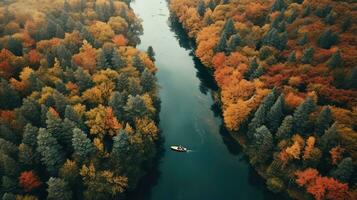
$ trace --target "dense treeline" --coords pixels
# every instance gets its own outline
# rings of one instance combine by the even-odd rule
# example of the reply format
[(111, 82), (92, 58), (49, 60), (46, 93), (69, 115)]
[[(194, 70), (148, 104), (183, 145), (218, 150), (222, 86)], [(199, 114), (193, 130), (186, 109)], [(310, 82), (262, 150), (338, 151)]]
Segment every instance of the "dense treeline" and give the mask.
[(220, 100), (225, 124), (235, 138), (241, 143), (249, 157), (251, 163), (266, 180), (267, 188), (276, 193), (286, 192), (294, 199), (357, 199), (357, 88), (357, 50), (356, 1), (307, 0), (170, 0), (170, 9), (197, 44), (196, 55), (206, 66), (214, 70), (214, 77), (220, 89)]
[(129, 6), (130, 0), (18, 0), (0, 2), (0, 151), (1, 199), (29, 199), (119, 199), (123, 197), (123, 192), (134, 187), (155, 155), (158, 132), (156, 120), (160, 102), (158, 95), (158, 87), (156, 83), (153, 48), (149, 48), (147, 53), (138, 51), (134, 46), (140, 42), (139, 35), (143, 33), (141, 23)]

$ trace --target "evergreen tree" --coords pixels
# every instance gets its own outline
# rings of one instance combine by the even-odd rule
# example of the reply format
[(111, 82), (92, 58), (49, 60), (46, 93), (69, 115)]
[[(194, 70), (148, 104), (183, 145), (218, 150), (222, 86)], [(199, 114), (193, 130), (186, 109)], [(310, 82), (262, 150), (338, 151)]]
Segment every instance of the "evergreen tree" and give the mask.
[(276, 133), (277, 138), (281, 140), (282, 139), (286, 139), (291, 137), (293, 129), (293, 121), (294, 121), (292, 116), (290, 115), (289, 115), (285, 117), (282, 123), (278, 129)]
[(149, 46), (147, 50), (147, 54), (152, 61), (155, 62), (155, 53), (152, 46)]
[(142, 73), (140, 78), (140, 82), (143, 88), (144, 92), (149, 92), (154, 90), (156, 86), (156, 82), (157, 80), (155, 76), (149, 71), (146, 68), (143, 73)]
[(313, 60), (314, 52), (314, 48), (312, 47), (310, 47), (304, 50), (301, 58), (301, 62), (304, 64), (311, 64), (311, 63)]
[(331, 57), (328, 61), (327, 64), (330, 68), (344, 67), (343, 66), (343, 61), (341, 56), (340, 51), (336, 51)]
[(351, 17), (347, 17), (343, 22), (341, 25), (341, 28), (342, 32), (346, 32), (351, 26), (352, 25), (352, 21)]
[(288, 63), (295, 63), (296, 61), (296, 51), (292, 51), (288, 58)]
[(203, 0), (200, 0), (198, 5), (197, 10), (198, 14), (202, 17), (204, 16), (206, 8), (205, 9), (205, 4)]
[(67, 104), (65, 111), (64, 117), (74, 123), (76, 123), (74, 124), (82, 130), (85, 130), (86, 128), (86, 127), (80, 115), (74, 110), (72, 106), (68, 105)]
[(43, 128), (40, 128), (38, 133), (37, 140), (37, 150), (41, 155), (41, 161), (46, 165), (47, 169), (51, 174), (55, 174), (65, 161), (65, 158), (62, 147), (58, 144), (57, 140), (54, 138), (50, 132)]
[(128, 159), (132, 156), (130, 152), (131, 148), (131, 146), (128, 135), (122, 128), (117, 135), (113, 137), (113, 147), (110, 156), (111, 161), (117, 166), (123, 170), (123, 168), (128, 167), (128, 166), (133, 163), (128, 163)]
[(72, 145), (74, 149), (74, 153), (77, 157), (78, 156), (80, 162), (83, 162), (89, 156), (93, 153), (94, 153), (94, 149), (93, 145), (91, 141), (84, 132), (77, 128), (76, 127), (73, 131)]
[(234, 27), (234, 22), (230, 17), (226, 22), (223, 28), (221, 33), (223, 34), (224, 32), (227, 40), (229, 38), (236, 33), (235, 26)]
[(128, 76), (126, 74), (122, 73), (120, 73), (117, 79), (116, 87), (119, 92), (123, 92), (121, 91), (128, 89)]
[(15, 55), (18, 56), (22, 56), (23, 54), (23, 46), (21, 41), (12, 37), (10, 37), (7, 42), (6, 44), (6, 48), (10, 51)]
[(93, 46), (94, 44), (94, 40), (95, 40), (92, 34), (84, 27), (83, 26), (80, 32), (82, 38), (83, 38)]
[(281, 94), (274, 104), (270, 109), (268, 113), (267, 114), (267, 122), (268, 126), (271, 131), (271, 132), (275, 133), (279, 127), (284, 116), (283, 109), (284, 111), (284, 96), (285, 95)]
[(221, 35), (220, 39), (217, 44), (214, 50), (216, 51), (214, 52), (225, 52), (227, 44), (227, 35), (224, 31)]
[(65, 33), (62, 27), (58, 24), (56, 26), (56, 33), (55, 34), (57, 38), (59, 38), (63, 39), (65, 35)]
[(234, 52), (236, 50), (237, 46), (239, 46), (241, 42), (241, 38), (240, 38), (239, 34), (236, 34), (232, 36), (231, 37), (228, 43), (227, 48), (227, 50), (230, 54), (230, 52)]
[(272, 135), (266, 126), (265, 127), (264, 125), (258, 128), (257, 128), (254, 134), (254, 140), (253, 140), (257, 155), (258, 159), (258, 162), (263, 163), (269, 159), (271, 155), (271, 153), (273, 146), (273, 137)]
[(76, 85), (77, 84), (79, 88), (80, 93), (92, 87), (93, 85), (93, 83), (90, 74), (86, 71), (84, 71), (80, 66), (75, 72)]
[(115, 50), (113, 51), (112, 60), (112, 65), (113, 69), (117, 70), (122, 68), (125, 67), (126, 63), (122, 56), (119, 54), (117, 50)]
[(285, 2), (283, 1), (285, 0), (275, 0), (275, 1), (271, 8), (272, 12), (279, 11), (280, 11), (286, 8), (287, 6)]
[(333, 124), (330, 128), (325, 131), (324, 135), (322, 135), (319, 141), (320, 146), (323, 151), (327, 152), (332, 148), (338, 145), (339, 138), (339, 134), (336, 127), (336, 124)]
[(310, 122), (309, 117), (311, 112), (312, 113), (314, 111), (316, 106), (314, 102), (311, 97), (308, 97), (304, 102), (300, 104), (294, 112), (293, 116), (294, 122), (294, 126), (293, 124), (294, 129), (293, 129), (295, 133), (305, 134), (310, 127)]
[(129, 78), (128, 81), (128, 86), (127, 91), (130, 95), (134, 95), (133, 96), (142, 94), (143, 89), (140, 83), (140, 80), (139, 80), (135, 78)]
[(40, 118), (41, 114), (40, 105), (34, 100), (30, 98), (27, 98), (23, 100), (23, 103), (19, 110), (23, 117), (34, 125), (40, 126)]
[(130, 95), (129, 94), (128, 99), (126, 106), (124, 108), (127, 113), (128, 117), (134, 119), (137, 117), (142, 117), (147, 114), (148, 114), (148, 111), (146, 107), (145, 103), (142, 98), (138, 95), (134, 96)]
[(20, 97), (17, 91), (11, 87), (5, 79), (0, 78), (0, 109), (7, 110), (13, 109), (21, 105), (21, 102)]
[(333, 25), (335, 21), (335, 17), (333, 12), (330, 12), (324, 19), (323, 21), (327, 24), (332, 25)]
[(357, 67), (354, 67), (351, 72), (350, 74), (347, 78), (345, 83), (346, 87), (352, 89), (356, 89), (357, 87)]
[(264, 35), (263, 44), (266, 45), (271, 46), (276, 48), (281, 51), (285, 49), (287, 43), (288, 37), (287, 39), (287, 34), (286, 32), (280, 33), (279, 32), (276, 28), (271, 28), (265, 36)]
[(297, 40), (297, 44), (302, 46), (305, 45), (308, 41), (308, 37), (306, 32), (305, 32), (302, 38), (301, 38)]
[(140, 57), (138, 56), (140, 55), (135, 55), (133, 59), (133, 65), (140, 73), (144, 71), (145, 67), (145, 66)]
[(338, 164), (337, 169), (336, 169), (331, 173), (332, 177), (333, 177), (338, 180), (344, 183), (348, 183), (353, 173), (354, 169), (353, 162), (351, 157), (346, 157), (348, 158), (345, 158)]
[(253, 80), (260, 77), (260, 76), (264, 74), (265, 70), (262, 66), (259, 66), (253, 73), (249, 78), (249, 80)]
[(332, 10), (332, 6), (330, 5), (326, 5), (323, 7), (319, 7), (316, 9), (316, 13), (315, 13), (318, 17), (323, 18), (327, 16)]
[(309, 3), (304, 9), (302, 13), (302, 17), (306, 17), (310, 15), (311, 11), (311, 7)]
[(215, 0), (210, 0), (208, 3), (208, 8), (210, 8), (213, 12), (215, 10), (216, 4), (214, 1)]
[(60, 178), (58, 178), (50, 177), (50, 178), (47, 182), (48, 187), (47, 190), (48, 195), (47, 198), (49, 200), (72, 200), (72, 192), (68, 186), (67, 182), (66, 182)]
[(250, 139), (253, 138), (253, 135), (256, 129), (260, 127), (265, 124), (267, 114), (271, 106), (273, 106), (276, 96), (275, 98), (276, 93), (274, 89), (271, 93), (266, 96), (261, 104), (255, 113), (253, 118), (249, 124), (248, 127), (248, 136)]
[(338, 36), (337, 34), (332, 32), (330, 29), (326, 29), (319, 37), (317, 42), (318, 46), (325, 49), (329, 49), (330, 47), (338, 42)]
[(316, 121), (315, 127), (315, 131), (318, 136), (321, 136), (330, 126), (333, 120), (332, 118), (331, 111), (329, 107), (324, 107), (322, 111), (320, 113)]
[(116, 117), (121, 121), (122, 121), (125, 113), (124, 108), (124, 107), (126, 104), (126, 100), (127, 100), (125, 96), (121, 93), (116, 91), (116, 92), (113, 93), (111, 98), (109, 102), (109, 106), (111, 106), (113, 110)]
[(103, 51), (100, 51), (98, 55), (97, 56), (97, 61), (96, 66), (97, 64), (97, 69), (105, 69), (109, 67), (110, 67), (109, 63), (108, 63), (105, 55)]
[(245, 79), (249, 80), (249, 76), (250, 78), (252, 74), (256, 71), (259, 66), (257, 62), (257, 60), (255, 57), (250, 63), (247, 70), (244, 74)]
[(3, 194), (2, 199), (3, 200), (16, 200), (16, 196), (12, 193), (9, 193), (7, 192)]
[(32, 147), (32, 150), (36, 150), (37, 146), (37, 144), (38, 128), (34, 126), (33, 127), (30, 123), (25, 126), (23, 133), (22, 143), (28, 146)]
[(287, 22), (290, 24), (294, 22), (298, 15), (297, 11), (294, 9), (291, 14), (287, 19)]

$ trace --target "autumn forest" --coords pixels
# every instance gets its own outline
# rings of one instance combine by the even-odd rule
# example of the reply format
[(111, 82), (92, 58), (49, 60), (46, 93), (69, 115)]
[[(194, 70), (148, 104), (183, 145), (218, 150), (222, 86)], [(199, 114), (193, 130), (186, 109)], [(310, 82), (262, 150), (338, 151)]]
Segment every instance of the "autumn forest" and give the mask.
[[(357, 199), (357, 24), (357, 2), (353, 0), (134, 0), (5, 0), (0, 3), (0, 196), (3, 200), (142, 199), (164, 200), (171, 199), (256, 199), (343, 200)], [(172, 145), (180, 145), (182, 152), (172, 151)]]

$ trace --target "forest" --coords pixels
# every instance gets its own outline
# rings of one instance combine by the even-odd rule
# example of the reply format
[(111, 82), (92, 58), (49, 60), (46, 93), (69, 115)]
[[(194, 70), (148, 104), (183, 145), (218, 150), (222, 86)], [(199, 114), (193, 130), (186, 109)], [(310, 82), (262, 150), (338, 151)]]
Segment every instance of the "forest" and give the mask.
[(236, 141), (240, 143), (249, 159), (250, 163), (265, 181), (269, 191), (295, 199), (338, 200), (357, 199), (357, 47), (357, 25), (357, 2), (351, 0), (170, 0), (170, 10), (196, 44), (195, 54), (206, 67), (211, 70), (219, 88), (217, 101), (221, 107), (225, 126)]
[(54, 200), (85, 199), (121, 199), (125, 197), (125, 192), (134, 189), (155, 156), (157, 149), (156, 144), (159, 138), (158, 115), (160, 104), (156, 74), (155, 54), (151, 46), (146, 53), (135, 48), (140, 42), (140, 36), (143, 32), (141, 21), (134, 13), (130, 6), (131, 0), (6, 0), (0, 2), (0, 161), (0, 195), (3, 200), (28, 200), (45, 199)]

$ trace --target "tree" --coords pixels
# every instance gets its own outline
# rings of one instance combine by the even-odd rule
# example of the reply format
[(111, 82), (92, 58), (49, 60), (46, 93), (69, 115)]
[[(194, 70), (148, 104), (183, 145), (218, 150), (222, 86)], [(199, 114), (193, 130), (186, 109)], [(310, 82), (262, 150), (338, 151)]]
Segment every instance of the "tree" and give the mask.
[(315, 104), (311, 97), (308, 97), (304, 102), (300, 104), (294, 112), (293, 117), (293, 128), (294, 132), (301, 133), (306, 133), (306, 132), (310, 127), (310, 122), (309, 117), (311, 112), (312, 113), (315, 109)]
[(313, 60), (314, 52), (314, 48), (312, 47), (310, 47), (304, 50), (301, 58), (301, 62), (305, 64), (311, 64), (311, 63)]
[(288, 58), (288, 63), (295, 63), (296, 61), (296, 52), (294, 51), (292, 51)]
[(37, 146), (37, 142), (38, 128), (34, 126), (32, 126), (29, 122), (25, 127), (23, 131), (23, 134), (22, 143), (26, 144), (28, 146), (32, 147), (32, 150), (36, 150)]
[(331, 57), (328, 61), (327, 64), (330, 68), (344, 67), (343, 66), (343, 61), (341, 56), (340, 51), (336, 51)]
[(288, 39), (287, 34), (286, 32), (280, 33), (279, 32), (276, 28), (272, 27), (267, 33), (264, 37), (263, 40), (263, 44), (266, 45), (274, 47), (281, 51), (285, 49)]
[(98, 55), (97, 56), (97, 69), (105, 69), (109, 67), (110, 67), (109, 62), (108, 64), (107, 59), (104, 53), (104, 51), (100, 51)]
[(94, 148), (92, 143), (85, 133), (79, 129), (78, 128), (74, 128), (76, 129), (73, 129), (73, 134), (72, 143), (74, 150), (75, 155), (79, 157), (80, 162), (84, 161), (84, 160), (94, 152)]
[(247, 70), (244, 74), (245, 79), (249, 80), (249, 76), (250, 78), (252, 74), (256, 71), (259, 66), (257, 62), (257, 60), (255, 57), (250, 63)]
[(21, 102), (20, 97), (17, 91), (12, 88), (5, 79), (0, 78), (0, 109), (13, 109), (21, 105)]
[(79, 115), (77, 111), (75, 111), (73, 107), (69, 105), (67, 105), (65, 111), (64, 117), (72, 122), (78, 127), (83, 130), (87, 129), (86, 128), (81, 116)]
[(356, 89), (357, 87), (357, 67), (354, 67), (351, 72), (349, 76), (347, 78), (345, 82), (346, 87), (352, 89)]
[(50, 132), (43, 128), (40, 128), (39, 131), (37, 138), (37, 146), (38, 144), (37, 150), (41, 155), (41, 161), (45, 164), (47, 168), (50, 173), (55, 174), (61, 165), (64, 163), (65, 159), (64, 152), (62, 148), (57, 142)]
[(205, 13), (206, 7), (205, 9), (205, 4), (203, 0), (200, 0), (197, 7), (197, 11), (200, 16), (203, 17)]
[(315, 127), (315, 131), (318, 136), (321, 136), (325, 131), (326, 130), (330, 127), (333, 120), (332, 118), (331, 111), (329, 107), (324, 107), (322, 111), (320, 113), (316, 121)]
[(270, 109), (268, 113), (267, 114), (267, 122), (269, 129), (270, 127), (271, 132), (275, 133), (279, 127), (284, 116), (283, 110), (285, 105), (284, 100), (285, 99), (284, 94), (281, 94), (274, 104)]
[(47, 130), (50, 134), (56, 138), (57, 142), (63, 146), (68, 148), (71, 147), (71, 143), (72, 135), (71, 131), (67, 130), (73, 128), (72, 123), (68, 121), (66, 123), (63, 121), (61, 119), (58, 115), (54, 109), (50, 108), (46, 115), (47, 119), (46, 120)]
[(221, 35), (220, 39), (217, 44), (215, 48), (215, 52), (224, 52), (226, 48), (227, 44), (227, 35), (224, 31)]
[(232, 18), (229, 18), (226, 22), (222, 30), (222, 34), (224, 33), (226, 37), (227, 40), (229, 38), (236, 33), (235, 27), (234, 24), (234, 20), (233, 22)]
[(148, 114), (148, 111), (145, 104), (144, 100), (138, 95), (134, 96), (130, 95), (129, 94), (128, 99), (126, 106), (124, 108), (129, 118), (134, 119), (137, 117), (143, 117), (143, 116)]
[(143, 88), (144, 92), (149, 92), (153, 91), (156, 87), (156, 83), (157, 79), (156, 78), (149, 70), (145, 69), (141, 75), (140, 80), (140, 82)]
[(224, 109), (223, 115), (225, 124), (228, 129), (234, 131), (238, 131), (240, 127), (240, 126), (246, 119), (251, 110), (249, 108), (246, 102), (241, 100), (238, 100), (238, 102), (234, 104), (229, 104), (225, 110)]
[(227, 47), (227, 49), (225, 49), (229, 52), (228, 53), (234, 52), (236, 50), (237, 46), (239, 46), (240, 45), (242, 41), (240, 35), (238, 34), (236, 34), (232, 36), (231, 37), (228, 42)]
[(25, 171), (20, 174), (19, 179), (19, 185), (27, 192), (29, 192), (37, 188), (42, 184), (39, 178), (35, 173), (35, 172), (31, 170), (32, 171)]
[(338, 42), (338, 36), (335, 32), (334, 34), (329, 28), (322, 33), (318, 39), (317, 43), (319, 47), (326, 49), (329, 49), (330, 47)]
[(269, 130), (266, 126), (262, 126), (256, 129), (254, 136), (253, 143), (256, 150), (257, 150), (258, 162), (263, 163), (269, 159), (271, 155), (271, 151), (273, 147), (273, 137)]
[(338, 180), (345, 183), (348, 183), (353, 173), (354, 169), (353, 162), (351, 157), (346, 157), (348, 158), (345, 158), (338, 164), (337, 169), (336, 169), (331, 173), (332, 177), (333, 177)]
[(119, 54), (117, 50), (113, 50), (112, 60), (110, 61), (112, 61), (112, 65), (113, 69), (117, 70), (122, 68), (125, 67), (126, 63), (122, 56)]
[(7, 193), (7, 192), (3, 194), (2, 199), (3, 200), (16, 200), (16, 196), (14, 194), (10, 193)]
[(10, 51), (15, 55), (18, 56), (22, 56), (23, 54), (23, 46), (21, 41), (12, 37), (10, 37), (7, 42), (6, 44), (6, 48)]
[(133, 58), (133, 65), (139, 72), (143, 72), (145, 68), (145, 66), (141, 59), (139, 55), (135, 55)]
[(124, 108), (124, 107), (126, 104), (127, 97), (122, 93), (116, 91), (115, 93), (114, 91), (109, 102), (109, 106), (111, 106), (116, 117), (122, 121), (125, 113)]
[(336, 126), (336, 124), (333, 124), (330, 128), (325, 131), (324, 135), (321, 136), (320, 141), (319, 141), (322, 148), (322, 150), (327, 151), (332, 148), (336, 146), (337, 145), (339, 140), (339, 135)]
[(275, 90), (274, 90), (266, 96), (261, 104), (255, 113), (253, 118), (249, 124), (248, 127), (248, 133), (247, 133), (249, 138), (252, 138), (253, 135), (257, 128), (258, 128), (265, 124), (266, 118), (266, 116), (271, 106), (274, 104), (275, 100)]
[(155, 53), (152, 46), (149, 46), (147, 50), (147, 54), (151, 60), (151, 61), (155, 62)]
[(302, 46), (306, 44), (308, 41), (308, 36), (306, 32), (305, 32), (302, 38), (300, 38), (297, 40), (297, 44)]
[(287, 5), (286, 4), (284, 1), (285, 0), (275, 0), (275, 1), (271, 8), (272, 12), (276, 11), (280, 11), (286, 8)]
[(131, 148), (131, 146), (128, 135), (122, 128), (114, 138), (113, 136), (113, 147), (112, 151), (110, 155), (110, 158), (115, 165), (121, 169), (119, 171), (125, 170), (125, 168), (129, 167), (130, 164), (132, 164), (132, 163), (128, 163), (130, 157), (132, 156), (130, 152)]
[(47, 190), (48, 194), (47, 199), (50, 200), (71, 200), (72, 198), (72, 192), (65, 181), (60, 178), (58, 178), (50, 177), (50, 178), (47, 182), (48, 187)]
[(93, 83), (90, 75), (86, 70), (85, 72), (82, 68), (78, 68), (75, 72), (74, 77), (75, 75), (76, 83), (79, 87), (79, 91), (82, 92), (92, 87), (93, 85)]

